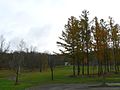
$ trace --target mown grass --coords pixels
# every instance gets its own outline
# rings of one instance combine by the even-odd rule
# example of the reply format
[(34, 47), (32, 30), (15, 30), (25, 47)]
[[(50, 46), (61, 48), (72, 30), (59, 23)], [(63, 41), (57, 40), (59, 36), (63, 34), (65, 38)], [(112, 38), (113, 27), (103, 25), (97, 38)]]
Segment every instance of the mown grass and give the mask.
[[(14, 76), (14, 72), (13, 71), (9, 71), (5, 70), (0, 71), (0, 90), (23, 90), (28, 87), (39, 85), (45, 84), (56, 83), (99, 83), (103, 81), (103, 78), (101, 77), (96, 77), (98, 76), (93, 77), (83, 76), (76, 77), (72, 77), (70, 76), (72, 73), (72, 67), (57, 67), (54, 72), (54, 78), (53, 82), (51, 79), (51, 75), (50, 70), (40, 73), (41, 72), (25, 72), (20, 74), (20, 80), (19, 85), (14, 85), (15, 80), (14, 82), (14, 80), (10, 80), (9, 77)], [(109, 75), (111, 76), (107, 76), (106, 81), (107, 82), (119, 82), (120, 84), (120, 76), (118, 75)]]

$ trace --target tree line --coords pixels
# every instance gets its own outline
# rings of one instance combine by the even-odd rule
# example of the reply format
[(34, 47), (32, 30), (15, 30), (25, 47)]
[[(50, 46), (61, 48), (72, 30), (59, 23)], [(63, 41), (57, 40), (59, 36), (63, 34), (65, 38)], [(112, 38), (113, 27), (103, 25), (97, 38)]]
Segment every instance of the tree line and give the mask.
[(14, 69), (17, 65), (18, 67), (18, 64), (22, 66), (22, 68), (26, 69), (31, 70), (38, 68), (39, 68), (41, 72), (46, 66), (47, 68), (47, 53), (40, 53), (34, 50), (36, 49), (33, 47), (31, 47), (29, 48), (24, 45), (26, 44), (24, 40), (22, 40), (19, 42), (18, 49), (14, 51), (10, 51), (10, 44), (6, 42), (4, 37), (2, 36), (4, 35), (1, 35), (0, 40), (0, 69)]
[[(40, 71), (40, 72), (43, 71), (49, 67), (49, 61), (48, 59), (49, 57), (56, 60), (53, 62), (57, 65), (62, 65), (64, 64), (63, 61), (64, 60), (62, 55), (57, 55), (51, 54), (48, 52), (47, 51), (42, 53), (37, 51), (36, 49), (37, 48), (32, 46), (28, 47), (28, 46), (24, 40), (21, 40), (17, 46), (16, 44), (17, 48), (17, 49), (13, 51), (13, 49), (11, 52), (10, 47), (11, 47), (10, 43), (7, 43), (5, 38), (2, 34), (0, 37), (0, 69), (14, 69), (17, 65), (18, 67), (18, 63), (22, 68), (23, 70), (27, 70), (32, 71), (36, 69)], [(58, 58), (58, 62), (57, 60)]]
[[(16, 86), (19, 82), (19, 74), (25, 71), (37, 71), (41, 72), (43, 71), (47, 71), (48, 68), (50, 68), (53, 75), (53, 69), (54, 69), (56, 65), (63, 65), (64, 63), (63, 58), (65, 58), (61, 55), (57, 55), (51, 54), (47, 52), (41, 53), (36, 51), (36, 48), (32, 46), (29, 49), (26, 45), (25, 41), (23, 40), (22, 40), (19, 42), (17, 50), (13, 51), (10, 51), (10, 43), (7, 43), (3, 35), (1, 35), (0, 38), (0, 70), (3, 69), (11, 70), (14, 71), (15, 75), (15, 84)], [(53, 76), (52, 74), (52, 78), (53, 80)]]
[(93, 67), (97, 68), (97, 73), (95, 74), (102, 75), (106, 73), (113, 72), (118, 73), (120, 70), (120, 27), (118, 23), (117, 25), (113, 19), (114, 18), (109, 17), (107, 21), (103, 19), (100, 19), (100, 21), (97, 17), (93, 18), (90, 22), (89, 17), (89, 11), (85, 10), (83, 10), (81, 15), (77, 18), (74, 16), (70, 16), (72, 17), (68, 18), (67, 24), (65, 24), (64, 29), (62, 32), (62, 34), (60, 38), (59, 36), (59, 41), (57, 41), (57, 45), (62, 48), (59, 49), (61, 53), (68, 57), (71, 60), (68, 60), (72, 63), (73, 67), (73, 76), (80, 75), (86, 75), (84, 74), (90, 75), (90, 68)]

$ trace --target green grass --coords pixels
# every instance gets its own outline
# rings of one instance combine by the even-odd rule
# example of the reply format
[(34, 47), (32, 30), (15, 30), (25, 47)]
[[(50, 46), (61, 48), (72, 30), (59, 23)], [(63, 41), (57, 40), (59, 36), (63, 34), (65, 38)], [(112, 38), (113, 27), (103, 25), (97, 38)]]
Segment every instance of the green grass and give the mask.
[[(14, 80), (9, 80), (8, 77), (11, 77), (9, 76), (14, 75), (13, 71), (8, 71), (6, 70), (0, 71), (0, 90), (23, 90), (28, 87), (39, 85), (45, 84), (56, 83), (97, 83), (102, 82), (103, 78), (102, 80), (102, 77), (97, 77), (97, 76), (93, 78), (94, 77), (86, 77), (88, 76), (81, 77), (83, 76), (77, 77), (70, 77), (70, 76), (72, 73), (72, 67), (57, 67), (55, 70), (54, 74), (54, 78), (53, 82), (51, 79), (51, 75), (50, 70), (49, 70), (45, 72), (39, 73), (41, 72), (28, 72), (24, 73), (26, 72), (20, 74), (20, 81), (19, 85), (14, 85), (15, 80), (14, 82)], [(110, 76), (106, 78), (106, 82), (119, 82), (120, 84), (120, 76), (118, 75), (110, 75)]]
[(0, 70), (0, 78), (8, 77), (14, 75), (14, 72), (9, 70)]

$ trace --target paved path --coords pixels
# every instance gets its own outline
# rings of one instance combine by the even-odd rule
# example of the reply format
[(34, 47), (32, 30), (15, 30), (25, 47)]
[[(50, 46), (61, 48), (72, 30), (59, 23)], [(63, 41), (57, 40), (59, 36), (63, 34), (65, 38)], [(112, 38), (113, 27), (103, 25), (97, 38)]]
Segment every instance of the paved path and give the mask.
[(27, 90), (120, 90), (120, 87), (93, 87), (93, 85), (83, 84), (48, 84), (50, 85), (37, 86), (26, 89)]

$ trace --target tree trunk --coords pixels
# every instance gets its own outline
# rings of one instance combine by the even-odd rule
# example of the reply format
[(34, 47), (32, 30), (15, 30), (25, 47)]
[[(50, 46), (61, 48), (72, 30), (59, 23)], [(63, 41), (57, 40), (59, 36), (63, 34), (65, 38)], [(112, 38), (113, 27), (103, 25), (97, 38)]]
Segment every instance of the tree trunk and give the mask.
[(87, 75), (89, 75), (89, 58), (88, 49), (87, 52)]
[(84, 60), (83, 58), (82, 67), (82, 75), (84, 75)]
[(16, 76), (15, 85), (18, 85), (19, 81), (19, 77), (20, 67), (19, 65), (16, 72)]
[(53, 68), (52, 66), (51, 69), (51, 79), (54, 80)]
[(75, 60), (73, 60), (73, 76), (76, 76), (75, 69)]
[(80, 64), (79, 60), (77, 60), (78, 62), (77, 61), (78, 69), (77, 75), (79, 76), (80, 74)]

